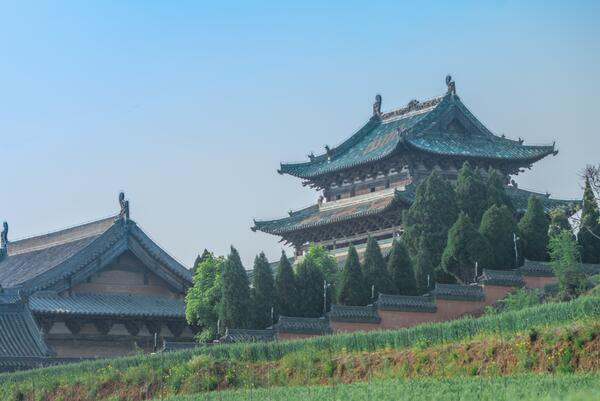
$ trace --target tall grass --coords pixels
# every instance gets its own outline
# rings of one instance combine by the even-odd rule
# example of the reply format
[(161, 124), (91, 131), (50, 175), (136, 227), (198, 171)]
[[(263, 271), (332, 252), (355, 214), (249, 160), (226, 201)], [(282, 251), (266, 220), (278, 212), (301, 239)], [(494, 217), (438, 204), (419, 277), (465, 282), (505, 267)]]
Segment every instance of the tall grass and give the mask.
[(494, 334), (503, 335), (538, 327), (568, 323), (572, 321), (600, 318), (600, 297), (586, 296), (569, 302), (543, 305), (516, 311), (476, 318), (468, 318), (440, 323), (423, 324), (409, 328), (387, 331), (361, 332), (282, 342), (242, 344), (227, 344), (155, 355), (144, 355), (92, 361), (0, 375), (0, 396), (4, 395), (2, 389), (26, 387), (33, 388), (49, 388), (57, 384), (91, 381), (108, 368), (112, 371), (124, 371), (131, 367), (142, 366), (145, 371), (160, 374), (167, 371), (173, 366), (186, 362), (195, 356), (203, 354), (219, 359), (229, 359), (252, 362), (279, 359), (287, 354), (308, 348), (333, 352), (373, 351), (379, 349), (397, 349), (414, 345), (418, 343), (436, 344), (463, 340), (484, 334)]

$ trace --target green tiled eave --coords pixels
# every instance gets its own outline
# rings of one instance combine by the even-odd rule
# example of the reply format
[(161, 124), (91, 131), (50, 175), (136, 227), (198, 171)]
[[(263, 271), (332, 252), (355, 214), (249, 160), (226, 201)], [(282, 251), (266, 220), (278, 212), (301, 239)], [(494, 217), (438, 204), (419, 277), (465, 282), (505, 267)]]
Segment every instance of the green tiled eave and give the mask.
[[(445, 95), (418, 104), (415, 110), (406, 109), (396, 116), (379, 118), (375, 117), (368, 121), (358, 132), (328, 153), (313, 157), (312, 161), (297, 163), (282, 163), (278, 172), (308, 179), (374, 162), (389, 156), (404, 145), (409, 149), (441, 155), (465, 158), (479, 158), (519, 162), (523, 164), (529, 164), (555, 152), (554, 146), (532, 146), (492, 134), (464, 105), (457, 96)], [(434, 129), (441, 117), (452, 110), (457, 110), (473, 129), (465, 133)]]

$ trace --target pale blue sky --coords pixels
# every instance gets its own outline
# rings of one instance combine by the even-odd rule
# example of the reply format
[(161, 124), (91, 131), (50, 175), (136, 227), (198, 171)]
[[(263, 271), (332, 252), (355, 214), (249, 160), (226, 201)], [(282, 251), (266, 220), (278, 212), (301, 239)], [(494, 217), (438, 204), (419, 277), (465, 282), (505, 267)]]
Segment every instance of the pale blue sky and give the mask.
[(61, 228), (118, 212), (117, 192), (123, 188), (131, 202), (132, 216), (162, 247), (188, 266), (204, 247), (222, 254), (234, 243), (249, 268), (254, 255), (263, 249), (271, 259), (278, 257), (281, 248), (275, 237), (249, 231), (253, 218), (276, 217), (316, 201), (317, 194), (292, 177), (277, 175), (278, 162), (304, 160), (310, 151), (321, 152), (324, 144), (335, 145), (349, 136), (369, 118), (374, 94), (383, 94), (383, 109), (398, 107), (415, 98), (426, 98), (445, 92), (444, 75), (452, 73), (462, 100), (494, 132), (536, 144), (557, 142), (560, 154), (537, 163), (532, 170), (516, 178), (520, 185), (562, 197), (580, 197), (577, 171), (587, 163), (599, 162), (600, 134), (597, 124), (597, 97), (600, 92), (600, 2), (408, 2), (304, 1), (286, 5), (281, 2), (54, 1), (30, 2), (0, 2), (0, 147), (2, 167), (0, 186), (0, 218), (10, 221), (12, 239)]

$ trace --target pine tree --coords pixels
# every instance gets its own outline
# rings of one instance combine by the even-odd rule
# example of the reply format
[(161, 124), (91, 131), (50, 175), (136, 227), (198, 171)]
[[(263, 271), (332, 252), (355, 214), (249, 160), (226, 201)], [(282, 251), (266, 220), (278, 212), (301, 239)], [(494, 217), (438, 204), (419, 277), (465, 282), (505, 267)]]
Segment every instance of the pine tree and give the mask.
[(294, 316), (299, 302), (297, 285), (292, 267), (284, 251), (283, 250), (278, 267), (275, 282), (275, 286), (277, 305), (277, 314), (288, 316)]
[(486, 266), (490, 256), (490, 248), (485, 238), (480, 234), (472, 223), (469, 217), (462, 211), (457, 220), (449, 231), (448, 238), (448, 243), (442, 257), (441, 268), (462, 284), (468, 284), (474, 281), (475, 277), (475, 264)]
[(541, 202), (538, 197), (531, 195), (528, 201), (528, 206), (526, 212), (518, 223), (518, 228), (522, 238), (524, 245), (523, 249), (524, 257), (531, 260), (542, 261), (548, 260), (548, 236), (549, 222), (544, 210)]
[(455, 189), (457, 206), (459, 210), (467, 214), (475, 226), (480, 224), (481, 217), (486, 209), (487, 201), (487, 196), (486, 185), (482, 177), (479, 169), (473, 170), (468, 162), (465, 162), (459, 172)]
[(505, 205), (499, 206), (493, 205), (483, 215), (479, 231), (487, 240), (491, 250), (490, 255), (490, 259), (486, 268), (504, 270), (510, 269), (516, 267), (514, 247), (514, 234), (518, 234), (511, 210)]
[(346, 259), (339, 286), (338, 302), (343, 305), (349, 305), (360, 306), (368, 304), (368, 296), (366, 291), (364, 278), (361, 269), (358, 255), (354, 247), (350, 246), (348, 250), (348, 254)]
[(486, 185), (487, 203), (487, 209), (494, 205), (499, 206), (505, 205), (512, 210), (513, 206), (511, 201), (507, 193), (506, 194), (505, 186), (502, 175), (496, 170), (490, 169), (488, 173)]
[(262, 252), (255, 258), (254, 265), (254, 269), (252, 295), (253, 315), (254, 318), (253, 327), (259, 329), (263, 329), (273, 324), (271, 313), (275, 306), (275, 294), (273, 274), (265, 254)]
[(403, 241), (399, 239), (395, 239), (392, 245), (392, 249), (389, 255), (387, 267), (391, 280), (395, 287), (391, 293), (393, 294), (410, 295), (418, 295), (414, 270), (413, 265), (405, 245)]
[(251, 324), (251, 301), (248, 276), (242, 264), (239, 254), (236, 249), (232, 245), (231, 250), (224, 265), (222, 276), (222, 297), (221, 320), (226, 327), (233, 328), (249, 328)]
[(448, 182), (440, 177), (434, 172), (428, 178), (421, 182), (417, 188), (415, 200), (404, 216), (404, 224), (405, 232), (403, 236), (408, 249), (415, 262), (415, 272), (418, 287), (420, 291), (428, 290), (427, 281), (427, 276), (430, 276), (430, 285), (435, 281), (434, 272), (441, 260), (441, 256), (446, 245), (448, 230), (457, 218), (456, 200), (454, 190)]
[(296, 315), (303, 317), (320, 317), (323, 313), (323, 285), (325, 278), (322, 272), (316, 264), (314, 259), (305, 257), (299, 264), (296, 269), (296, 281), (298, 292), (299, 303), (296, 309)]
[(581, 216), (580, 228), (577, 237), (580, 248), (581, 246), (582, 260), (585, 263), (600, 263), (600, 215), (597, 201), (594, 196), (592, 188), (588, 179), (585, 180), (585, 188), (583, 198), (583, 206)]
[(372, 288), (374, 288), (374, 294), (381, 293), (390, 294), (394, 292), (394, 285), (389, 274), (379, 246), (376, 239), (371, 236), (368, 240), (364, 256), (364, 260), (362, 265), (365, 282), (368, 293), (371, 294)]

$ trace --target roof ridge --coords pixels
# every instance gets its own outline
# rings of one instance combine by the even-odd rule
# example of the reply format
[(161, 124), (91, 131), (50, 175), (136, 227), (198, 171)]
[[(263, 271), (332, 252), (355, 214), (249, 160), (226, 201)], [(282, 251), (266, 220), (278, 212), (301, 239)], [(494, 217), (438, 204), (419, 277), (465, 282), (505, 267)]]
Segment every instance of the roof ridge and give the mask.
[[(8, 243), (9, 256), (12, 256), (37, 251), (95, 236), (99, 235), (106, 231), (113, 223), (117, 215), (113, 215), (95, 220), (44, 233), (26, 237), (15, 240)], [(108, 223), (109, 221), (111, 224), (104, 227), (89, 231), (84, 231), (74, 236), (67, 236), (71, 233), (75, 233), (77, 229), (81, 229), (90, 228), (100, 223)], [(52, 237), (60, 236), (53, 241), (49, 241)], [(37, 245), (33, 244), (37, 241), (39, 242)]]
[(420, 101), (416, 99), (411, 100), (407, 105), (390, 110), (381, 114), (381, 120), (385, 122), (389, 122), (389, 120), (400, 117), (407, 117), (410, 115), (414, 115), (425, 111), (428, 109), (433, 108), (440, 104), (443, 99), (448, 95), (446, 94), (432, 97)]

